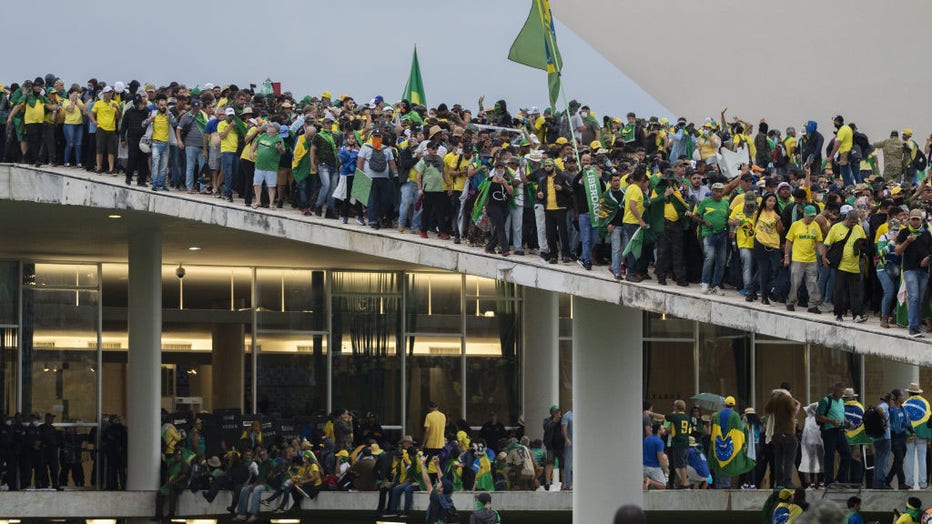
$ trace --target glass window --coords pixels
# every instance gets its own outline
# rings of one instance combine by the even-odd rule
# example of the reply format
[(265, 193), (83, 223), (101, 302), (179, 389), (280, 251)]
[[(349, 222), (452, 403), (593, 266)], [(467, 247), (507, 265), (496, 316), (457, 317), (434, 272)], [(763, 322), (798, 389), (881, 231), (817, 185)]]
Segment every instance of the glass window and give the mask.
[(357, 272), (335, 272), (333, 276), (332, 334), (333, 360), (332, 392), (334, 409), (348, 409), (362, 415), (372, 411), (384, 425), (400, 425), (400, 379), (401, 367), (398, 349), (401, 344), (401, 282), (399, 273)]
[(0, 328), (0, 411), (8, 414), (16, 412), (17, 392), (17, 374), (18, 330), (15, 328)]
[(283, 417), (308, 416), (326, 413), (327, 363), (326, 335), (320, 334), (260, 333), (256, 339), (259, 347), (257, 380), (258, 386), (258, 412), (266, 414), (276, 413)]
[[(245, 268), (235, 268), (200, 266), (185, 266), (186, 274), (180, 283), (184, 309), (221, 310), (229, 311), (249, 307), (251, 271)], [(238, 288), (241, 294), (245, 289), (245, 297), (241, 297), (238, 304), (233, 295)]]
[(463, 417), (462, 410), (463, 389), (462, 376), (462, 340), (460, 336), (438, 337), (417, 336), (407, 338), (407, 385), (407, 432), (419, 438), (423, 435), (423, 424), (428, 402), (432, 400), (437, 402), (440, 410), (446, 415), (449, 424)]
[(496, 280), (481, 277), (466, 275), (465, 293), (467, 297), (486, 296), (496, 296)]
[[(467, 375), (466, 379), (467, 393), (466, 397), (467, 407), (466, 417), (474, 426), (486, 420), (490, 412), (496, 412), (499, 420), (506, 425), (514, 425), (521, 413), (520, 402), (520, 370), (521, 326), (520, 301), (504, 298), (495, 302), (494, 316), (467, 316), (466, 345)], [(509, 286), (499, 288), (505, 294), (513, 288)]]
[(805, 383), (805, 349), (803, 344), (777, 344), (757, 343), (756, 348), (756, 398), (759, 410), (764, 406), (771, 395), (772, 390), (779, 387), (783, 382), (787, 382), (791, 385), (793, 394), (801, 403), (806, 404)]
[[(23, 287), (23, 366), (26, 371), (23, 377), (23, 412), (56, 413), (59, 422), (97, 421), (97, 291), (83, 291), (51, 290), (28, 285)], [(61, 283), (60, 274), (75, 274), (70, 271), (56, 271), (47, 265), (37, 266), (36, 282), (42, 281), (43, 268), (54, 276), (44, 281)], [(79, 274), (77, 281), (90, 281)]]
[(258, 269), (257, 274), (257, 303), (259, 308), (257, 322), (261, 330), (306, 331), (325, 331), (327, 326), (326, 321), (327, 312), (326, 307), (324, 275), (323, 271), (287, 270), (268, 270)]
[(162, 309), (179, 309), (181, 306), (181, 281), (176, 274), (177, 266), (162, 266)]
[(679, 399), (686, 401), (694, 394), (694, 381), (693, 344), (689, 342), (674, 342), (652, 341), (644, 343), (644, 398), (653, 402), (657, 412), (667, 412), (673, 401)]
[(565, 410), (572, 410), (573, 400), (572, 375), (573, 370), (572, 347), (572, 339), (568, 339), (560, 338), (559, 343), (559, 398), (560, 405)]
[(695, 321), (683, 319), (653, 312), (645, 312), (646, 317), (644, 333), (645, 338), (684, 338), (693, 339), (695, 335), (694, 333)]
[(19, 279), (19, 264), (15, 261), (0, 261), (0, 325), (15, 325), (19, 323), (18, 313), (19, 293), (20, 284)]
[(740, 409), (748, 406), (750, 401), (750, 337), (747, 333), (723, 327), (699, 323), (699, 360), (700, 392), (714, 393), (724, 396), (734, 396)]
[(97, 288), (97, 264), (33, 264), (34, 269), (31, 275), (24, 271), (24, 277), (30, 277), (36, 288)]
[(440, 334), (459, 334), (462, 330), (462, 311), (461, 300), (462, 278), (459, 274), (408, 273), (407, 278), (406, 315), (406, 332), (411, 333)]
[(829, 394), (831, 388), (835, 383), (840, 382), (846, 387), (852, 387), (859, 395), (864, 393), (860, 391), (860, 355), (837, 349), (828, 348), (823, 346), (810, 345), (810, 399), (814, 402)]

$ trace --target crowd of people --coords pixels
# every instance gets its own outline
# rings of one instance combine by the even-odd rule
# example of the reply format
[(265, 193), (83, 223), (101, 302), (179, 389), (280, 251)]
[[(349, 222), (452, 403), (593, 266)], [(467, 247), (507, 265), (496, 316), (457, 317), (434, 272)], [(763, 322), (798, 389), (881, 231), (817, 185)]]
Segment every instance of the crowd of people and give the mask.
[(512, 113), (504, 99), (487, 108), (480, 97), (476, 111), (457, 103), (428, 107), (401, 100), (393, 104), (378, 95), (361, 104), (349, 95), (296, 96), (268, 88), (212, 85), (191, 88), (175, 82), (159, 87), (151, 83), (90, 81), (69, 86), (51, 74), (1, 89), (2, 161), (80, 167), (102, 173), (123, 173), (128, 184), (206, 194), (256, 207), (282, 208), (287, 204), (305, 214), (349, 221), (473, 245), (504, 256), (535, 254), (550, 263), (577, 263), (588, 271), (601, 264), (617, 279), (700, 286), (703, 293), (719, 294), (732, 287), (749, 302), (776, 303), (863, 323), (873, 311), (884, 328), (900, 325), (919, 338), (928, 330), (927, 293), (932, 237), (928, 232), (932, 195), (925, 173), (932, 137), (920, 146), (908, 128), (874, 141), (840, 115), (835, 117), (832, 135), (823, 135), (815, 121), (781, 131), (763, 119), (755, 124), (724, 113), (694, 123), (683, 119), (598, 116), (587, 106), (572, 100), (564, 112), (527, 107)]
[(864, 408), (854, 390), (838, 383), (819, 401), (805, 406), (793, 397), (791, 385), (784, 383), (773, 391), (760, 414), (751, 406), (739, 413), (734, 397), (725, 397), (721, 409), (706, 415), (698, 405), (687, 412), (685, 400), (674, 401), (671, 412), (665, 415), (654, 412), (651, 403), (645, 402), (643, 416), (644, 432), (643, 457), (645, 489), (685, 488), (690, 489), (822, 489), (837, 483), (841, 486), (864, 486), (875, 489), (927, 489), (932, 455), (927, 452), (932, 431), (928, 423), (930, 406), (917, 382), (891, 391)]

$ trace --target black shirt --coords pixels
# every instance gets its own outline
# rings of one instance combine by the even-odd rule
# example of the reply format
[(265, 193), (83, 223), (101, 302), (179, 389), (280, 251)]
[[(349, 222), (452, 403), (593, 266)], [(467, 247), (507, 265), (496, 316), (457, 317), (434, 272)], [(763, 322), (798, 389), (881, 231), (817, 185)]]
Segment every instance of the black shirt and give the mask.
[[(920, 266), (922, 259), (932, 254), (932, 235), (924, 228), (912, 243), (909, 244), (903, 252), (902, 259), (902, 266), (904, 271), (917, 270), (926, 270)], [(905, 241), (907, 237), (911, 234), (908, 228), (902, 228), (897, 236), (896, 243), (899, 244)]]

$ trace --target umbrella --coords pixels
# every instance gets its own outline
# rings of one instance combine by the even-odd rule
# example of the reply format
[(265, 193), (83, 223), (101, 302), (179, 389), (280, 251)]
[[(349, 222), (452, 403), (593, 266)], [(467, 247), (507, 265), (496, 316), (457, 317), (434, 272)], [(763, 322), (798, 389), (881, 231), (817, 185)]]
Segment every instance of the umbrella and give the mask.
[(719, 411), (725, 407), (725, 399), (720, 395), (709, 393), (701, 393), (690, 397), (690, 400), (693, 404), (698, 406), (702, 409), (710, 411)]

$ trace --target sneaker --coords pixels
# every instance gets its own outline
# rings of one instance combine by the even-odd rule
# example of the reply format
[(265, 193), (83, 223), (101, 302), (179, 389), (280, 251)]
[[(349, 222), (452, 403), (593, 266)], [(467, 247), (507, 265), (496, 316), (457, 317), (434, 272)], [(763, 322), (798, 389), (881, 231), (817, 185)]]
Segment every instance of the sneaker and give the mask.
[(577, 263), (580, 267), (585, 268), (585, 262), (581, 259), (577, 259)]
[(706, 283), (701, 283), (700, 285), (700, 289), (701, 293), (706, 294), (708, 294), (710, 291), (709, 285)]
[(795, 306), (791, 304), (786, 304), (786, 306), (785, 306), (787, 311), (795, 311)]
[(816, 306), (812, 306), (807, 309), (807, 312), (815, 314), (820, 314), (823, 312)]
[(286, 510), (282, 507), (279, 507), (272, 511), (272, 513), (278, 514), (285, 513)]
[(348, 218), (349, 217), (345, 216), (343, 217), (342, 218), (342, 224), (347, 224), (348, 222)]
[(405, 229), (405, 227), (401, 226), (399, 226), (395, 229), (400, 233), (404, 233)]
[(844, 321), (844, 319), (842, 315), (836, 315), (835, 318), (835, 320), (840, 322)]
[(440, 233), (439, 236), (440, 239), (444, 240), (448, 240), (451, 238), (449, 234), (445, 233)]
[(70, 167), (70, 163), (65, 163), (64, 162), (63, 167)]
[[(453, 240), (454, 244), (461, 244), (461, 239), (459, 236), (455, 236)], [(517, 255), (517, 252), (516, 253)]]
[(572, 263), (574, 259), (568, 256), (564, 256), (562, 259), (562, 262), (565, 263)]
[(362, 217), (356, 217), (356, 222), (360, 225), (362, 226), (367, 225)]
[(742, 289), (740, 290), (739, 291), (739, 295), (742, 296), (746, 296), (748, 293), (746, 289)]
[(678, 280), (676, 283), (677, 286), (684, 287), (689, 287), (689, 282), (685, 280)]
[(724, 292), (717, 286), (711, 289), (709, 293), (713, 295), (723, 296)]
[(382, 517), (387, 518), (392, 518), (400, 516), (396, 513), (392, 513), (390, 512), (382, 515)]
[(550, 264), (556, 264), (558, 263), (558, 259), (555, 257), (551, 257), (547, 259), (547, 262)]
[(428, 236), (427, 232), (422, 230), (419, 234), (421, 238), (428, 238)]
[(259, 521), (257, 515), (251, 515), (245, 522), (252, 523)]
[(909, 333), (909, 337), (912, 338), (924, 338), (924, 334), (920, 331), (916, 331), (910, 330)]
[(267, 500), (262, 500), (260, 504), (266, 507), (267, 507), (271, 506), (271, 502), (270, 502)]
[(862, 323), (866, 321), (867, 320), (864, 316), (860, 315), (856, 315), (853, 319), (853, 322), (856, 323)]
[(584, 263), (584, 269), (588, 271), (592, 269), (592, 263), (589, 261), (585, 262)]
[(518, 249), (513, 252), (514, 255), (521, 256), (525, 255), (525, 251)]

